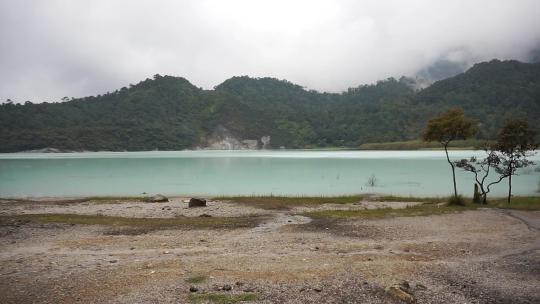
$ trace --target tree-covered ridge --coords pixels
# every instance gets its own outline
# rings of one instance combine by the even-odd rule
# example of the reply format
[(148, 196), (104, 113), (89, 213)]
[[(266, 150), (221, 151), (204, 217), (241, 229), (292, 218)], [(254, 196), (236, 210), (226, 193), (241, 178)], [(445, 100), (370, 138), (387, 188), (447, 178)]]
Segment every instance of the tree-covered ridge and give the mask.
[(425, 89), (417, 92), (413, 90), (410, 79), (402, 78), (398, 80), (391, 78), (372, 85), (363, 85), (340, 94), (315, 92), (287, 81), (269, 78), (232, 77), (210, 91), (197, 88), (184, 78), (156, 75), (135, 85), (102, 95), (69, 100), (60, 103), (22, 104), (7, 103), (0, 105), (0, 152), (11, 152), (51, 147), (68, 150), (176, 150), (203, 146), (217, 127), (224, 127), (240, 139), (257, 139), (267, 135), (271, 136), (271, 147), (303, 148), (324, 147), (356, 147), (363, 143), (418, 139), (427, 119), (449, 108), (459, 106), (479, 122), (479, 138), (492, 138), (505, 119), (512, 117), (526, 117), (533, 126), (540, 124), (540, 64), (528, 64), (515, 61), (493, 61), (475, 65), (465, 73), (437, 82)]

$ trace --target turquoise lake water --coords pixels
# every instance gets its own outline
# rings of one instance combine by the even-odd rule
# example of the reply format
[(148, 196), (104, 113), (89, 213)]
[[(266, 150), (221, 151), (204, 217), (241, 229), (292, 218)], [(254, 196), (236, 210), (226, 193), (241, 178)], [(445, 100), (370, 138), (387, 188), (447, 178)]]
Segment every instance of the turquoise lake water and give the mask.
[[(24, 153), (0, 154), (0, 197), (93, 196), (156, 194), (198, 196), (241, 195), (257, 195), (326, 196), (368, 193), (375, 193), (411, 196), (443, 196), (452, 194), (452, 184), (450, 168), (442, 151), (235, 151), (105, 152), (44, 154)], [(517, 195), (540, 195), (538, 191), (540, 179), (540, 157), (538, 152), (533, 158), (538, 164), (522, 171), (513, 180), (513, 192)], [(461, 194), (472, 196), (473, 178), (470, 173), (458, 171), (458, 186)], [(456, 160), (474, 155), (483, 156), (483, 151), (451, 151), (451, 158)], [(508, 186), (504, 181), (494, 187), (492, 195), (504, 196)], [(366, 184), (372, 173), (376, 178), (376, 185), (372, 187)]]

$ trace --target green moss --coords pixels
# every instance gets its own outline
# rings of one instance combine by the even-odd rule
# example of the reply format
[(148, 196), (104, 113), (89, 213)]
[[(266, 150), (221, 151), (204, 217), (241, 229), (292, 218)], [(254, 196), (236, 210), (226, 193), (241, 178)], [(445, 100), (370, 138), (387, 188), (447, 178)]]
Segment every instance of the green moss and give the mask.
[(478, 207), (469, 203), (465, 206), (448, 206), (425, 203), (425, 204), (398, 209), (385, 208), (366, 210), (330, 210), (310, 212), (305, 213), (304, 215), (314, 218), (351, 218), (355, 217), (370, 218), (398, 217), (421, 216), (434, 215), (452, 213), (460, 212), (468, 210), (473, 210)]
[(296, 206), (314, 206), (328, 203), (337, 204), (345, 204), (354, 203), (360, 201), (366, 197), (366, 195), (354, 195), (350, 196), (326, 197), (325, 196), (315, 197), (291, 197), (269, 196), (251, 196), (229, 197), (219, 197), (215, 199), (226, 200), (236, 203), (244, 204), (264, 209), (287, 209)]
[(189, 299), (193, 304), (204, 303), (212, 303), (223, 304), (244, 302), (253, 301), (257, 300), (257, 295), (254, 293), (247, 293), (235, 295), (224, 294), (212, 293), (205, 293), (201, 294), (190, 294)]
[(103, 225), (117, 227), (132, 227), (152, 229), (183, 228), (195, 228), (202, 229), (215, 228), (224, 229), (231, 228), (254, 227), (262, 220), (260, 217), (189, 217), (167, 218), (137, 218), (88, 215), (66, 214), (23, 214), (25, 215), (7, 216), (0, 216), (0, 222), (12, 219), (16, 219), (29, 220), (41, 223), (58, 223), (88, 225)]
[(193, 276), (186, 279), (185, 282), (193, 284), (196, 284), (204, 282), (209, 278), (207, 276), (197, 275), (198, 276)]

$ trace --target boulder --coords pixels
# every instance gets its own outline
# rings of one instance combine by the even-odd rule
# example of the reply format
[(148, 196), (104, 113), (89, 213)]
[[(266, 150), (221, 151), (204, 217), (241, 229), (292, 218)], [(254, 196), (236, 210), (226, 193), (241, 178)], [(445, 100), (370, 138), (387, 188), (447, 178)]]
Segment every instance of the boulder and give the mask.
[(165, 196), (160, 194), (156, 194), (156, 195), (149, 197), (146, 200), (149, 202), (169, 202), (169, 199)]
[(197, 198), (191, 198), (188, 204), (189, 209), (190, 208), (195, 207), (206, 207), (206, 201), (205, 199)]

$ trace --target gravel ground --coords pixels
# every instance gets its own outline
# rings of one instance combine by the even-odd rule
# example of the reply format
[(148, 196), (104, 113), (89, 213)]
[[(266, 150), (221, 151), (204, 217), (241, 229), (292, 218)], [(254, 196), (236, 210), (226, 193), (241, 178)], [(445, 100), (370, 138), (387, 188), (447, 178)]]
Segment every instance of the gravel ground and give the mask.
[[(112, 203), (90, 202), (63, 204), (43, 202), (1, 202), (0, 208), (0, 298), (2, 303), (208, 303), (210, 295), (221, 296), (225, 303), (248, 299), (252, 303), (402, 303), (389, 288), (406, 280), (409, 288), (402, 288), (418, 303), (540, 303), (540, 212), (527, 212), (487, 209), (432, 216), (373, 219), (311, 219), (299, 214), (306, 207), (296, 207), (289, 210), (266, 210), (217, 201), (209, 202), (209, 207), (189, 209), (183, 198), (176, 198), (170, 203), (116, 202)], [(109, 226), (50, 223), (43, 224), (13, 217), (15, 214), (55, 213), (160, 218), (188, 216), (195, 217), (204, 213), (216, 217), (264, 215), (266, 219), (256, 227), (228, 229), (168, 229), (130, 235), (111, 235)], [(359, 204), (336, 205), (328, 204), (309, 208), (309, 211), (318, 210), (369, 208), (374, 206), (402, 208), (408, 203), (363, 202)]]

